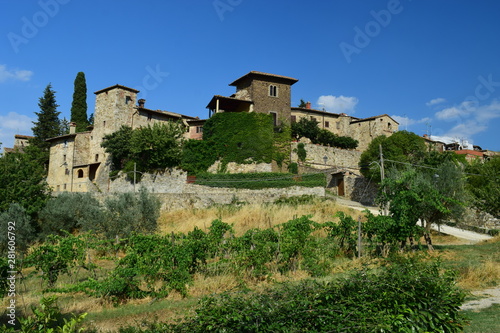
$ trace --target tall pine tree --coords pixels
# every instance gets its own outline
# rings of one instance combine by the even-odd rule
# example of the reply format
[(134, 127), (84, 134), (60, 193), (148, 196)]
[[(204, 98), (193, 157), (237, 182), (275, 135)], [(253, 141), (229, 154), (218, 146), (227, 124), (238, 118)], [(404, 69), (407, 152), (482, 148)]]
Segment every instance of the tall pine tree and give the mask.
[(86, 100), (87, 96), (87, 91), (85, 75), (83, 72), (79, 72), (76, 77), (74, 83), (74, 91), (72, 104), (70, 121), (76, 123), (76, 131), (79, 132), (85, 131), (89, 125), (89, 122), (87, 116), (87, 104)]
[(44, 95), (39, 100), (39, 104), (40, 112), (34, 112), (38, 117), (38, 121), (32, 123), (35, 125), (32, 129), (34, 137), (31, 142), (38, 147), (42, 149), (42, 151), (47, 152), (51, 144), (44, 140), (60, 135), (60, 123), (59, 116), (60, 112), (56, 110), (58, 106), (55, 97), (55, 92), (52, 88), (50, 82), (44, 90)]

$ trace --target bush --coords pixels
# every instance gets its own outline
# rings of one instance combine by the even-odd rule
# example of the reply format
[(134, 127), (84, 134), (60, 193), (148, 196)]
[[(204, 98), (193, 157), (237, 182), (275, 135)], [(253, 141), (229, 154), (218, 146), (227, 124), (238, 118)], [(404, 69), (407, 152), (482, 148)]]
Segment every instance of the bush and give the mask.
[(74, 193), (64, 192), (49, 200), (46, 205), (39, 214), (41, 230), (43, 235), (59, 234), (62, 235), (66, 232), (72, 232), (76, 229), (91, 230), (95, 230), (95, 225), (104, 219), (104, 212), (98, 200), (91, 193)]
[(143, 188), (138, 193), (121, 193), (106, 199), (104, 205), (106, 210), (104, 219), (95, 222), (95, 230), (104, 234), (107, 238), (120, 237), (125, 237), (129, 235), (133, 232), (151, 233), (157, 230), (157, 220), (159, 216), (160, 203), (158, 199), (149, 193)]
[(167, 332), (337, 332), (461, 332), (466, 321), (459, 309), (466, 295), (454, 283), (454, 276), (449, 272), (442, 272), (440, 262), (426, 262), (417, 258), (397, 258), (380, 269), (378, 273), (364, 269), (356, 272), (348, 278), (335, 282), (320, 282), (309, 280), (296, 284), (285, 284), (256, 294), (238, 293), (226, 293), (219, 296), (206, 297), (200, 303), (195, 316), (180, 324), (157, 326)]
[[(35, 240), (36, 236), (35, 230), (32, 226), (30, 217), (24, 208), (17, 203), (12, 203), (6, 211), (0, 214), (0, 237), (0, 255), (6, 255), (8, 249), (9, 237), (10, 236), (14, 235), (15, 239), (15, 251), (18, 253), (23, 254), (27, 249), (30, 243)], [(9, 231), (13, 233), (9, 235)]]

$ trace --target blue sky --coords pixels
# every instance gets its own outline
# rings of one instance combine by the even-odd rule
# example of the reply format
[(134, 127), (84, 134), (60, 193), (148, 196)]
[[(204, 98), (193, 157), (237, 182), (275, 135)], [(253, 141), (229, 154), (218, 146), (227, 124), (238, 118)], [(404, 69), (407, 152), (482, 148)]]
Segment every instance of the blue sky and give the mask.
[(52, 83), (62, 117), (69, 118), (75, 76), (80, 70), (85, 73), (87, 81), (89, 114), (93, 112), (95, 96), (93, 92), (118, 83), (141, 90), (141, 96), (147, 100), (146, 107), (207, 118), (206, 106), (214, 94), (231, 95), (235, 91), (228, 83), (252, 70), (288, 76), (298, 79), (292, 90), (292, 105), (297, 106), (301, 99), (312, 102), (313, 107), (334, 112), (343, 112), (362, 118), (387, 113), (400, 122), (400, 129), (407, 129), (421, 135), (426, 133), (472, 141), (483, 148), (500, 151), (500, 2), (492, 0), (387, 0), (383, 1), (325, 0), (298, 1), (228, 0), (116, 1), (48, 0), (34, 1), (0, 0), (0, 97), (0, 139), (3, 148), (12, 146), (14, 133), (30, 135), (38, 101), (48, 83)]

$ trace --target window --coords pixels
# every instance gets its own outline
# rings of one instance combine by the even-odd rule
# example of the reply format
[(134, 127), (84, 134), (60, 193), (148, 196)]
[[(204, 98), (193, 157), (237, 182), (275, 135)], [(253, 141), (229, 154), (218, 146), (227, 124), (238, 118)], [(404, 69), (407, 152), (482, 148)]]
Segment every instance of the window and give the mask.
[(325, 121), (325, 126), (324, 124), (325, 128), (329, 128), (329, 121)]
[(203, 133), (203, 127), (201, 126), (197, 126), (196, 129), (196, 133)]
[(277, 97), (278, 95), (278, 93), (277, 86), (273, 85), (270, 85), (269, 88), (269, 96), (273, 97)]
[(291, 123), (296, 123), (296, 116), (292, 115), (291, 118)]
[(388, 124), (388, 129), (391, 130), (392, 128), (392, 126), (390, 122)]
[(103, 125), (105, 128), (106, 125), (106, 121), (103, 121)]
[(98, 162), (99, 158), (99, 154), (96, 154), (95, 157), (95, 162)]
[(66, 161), (66, 155), (63, 155), (63, 161)]
[(65, 170), (65, 174), (68, 175), (70, 174), (70, 170), (66, 168)]
[(130, 96), (126, 96), (125, 100), (125, 104), (129, 105), (128, 104), (132, 101), (132, 98)]
[(152, 114), (149, 113), (147, 117), (147, 120), (150, 121), (151, 121), (152, 117)]
[(310, 116), (310, 119), (316, 121), (316, 118), (312, 116)]
[(81, 169), (79, 169), (78, 172), (78, 178), (83, 178), (84, 176), (84, 171)]
[(66, 190), (67, 188), (67, 184), (64, 184), (63, 186), (63, 190)]
[(276, 126), (277, 126), (277, 113), (275, 112), (270, 112), (271, 115), (273, 119), (273, 125)]

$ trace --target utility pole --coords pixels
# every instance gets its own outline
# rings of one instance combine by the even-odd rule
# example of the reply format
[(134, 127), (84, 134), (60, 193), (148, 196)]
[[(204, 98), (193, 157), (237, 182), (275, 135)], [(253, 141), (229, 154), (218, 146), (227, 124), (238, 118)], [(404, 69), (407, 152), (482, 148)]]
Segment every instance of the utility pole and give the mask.
[(136, 191), (136, 163), (134, 163), (134, 171), (133, 184), (134, 194)]
[(361, 258), (361, 249), (362, 245), (361, 230), (361, 217), (358, 217), (358, 258)]
[[(381, 182), (383, 182), (385, 178), (384, 158), (383, 155), (382, 146), (383, 145), (379, 144), (380, 162), (380, 166)], [(386, 204), (382, 207), (382, 211), (383, 215), (388, 215), (387, 208)]]

